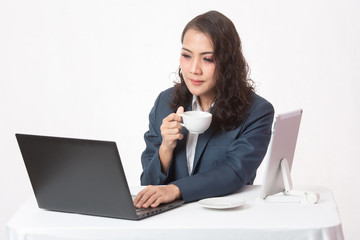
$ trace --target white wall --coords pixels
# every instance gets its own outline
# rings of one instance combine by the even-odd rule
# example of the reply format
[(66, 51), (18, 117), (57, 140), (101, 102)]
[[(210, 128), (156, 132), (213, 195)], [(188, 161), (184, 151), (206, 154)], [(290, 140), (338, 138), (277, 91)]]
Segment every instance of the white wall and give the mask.
[[(138, 184), (141, 170), (140, 155), (144, 147), (143, 134), (147, 127), (147, 115), (158, 93), (171, 85), (178, 65), (181, 32), (186, 23), (194, 16), (212, 9), (219, 10), (233, 20), (241, 36), (245, 55), (251, 68), (251, 76), (257, 83), (258, 93), (272, 102), (277, 113), (302, 107), (304, 112), (293, 169), (293, 182), (299, 185), (310, 184), (330, 187), (333, 191), (343, 223), (346, 239), (360, 239), (360, 233), (357, 228), (357, 218), (360, 214), (358, 204), (360, 200), (359, 191), (353, 190), (358, 186), (360, 119), (360, 16), (360, 4), (357, 0), (255, 1), (248, 0), (206, 1), (182, 1), (175, 4), (171, 1), (150, 1), (80, 0), (68, 1), (28, 0), (0, 0), (0, 239), (4, 237), (6, 223), (20, 205), (33, 193), (14, 136), (15, 132), (113, 140), (117, 141), (130, 184)], [(262, 167), (256, 182), (261, 182)]]

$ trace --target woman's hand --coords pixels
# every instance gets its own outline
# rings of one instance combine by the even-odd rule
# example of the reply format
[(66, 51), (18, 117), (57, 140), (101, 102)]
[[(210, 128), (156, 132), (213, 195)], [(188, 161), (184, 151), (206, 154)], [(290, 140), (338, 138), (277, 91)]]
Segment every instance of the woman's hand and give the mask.
[(162, 167), (162, 172), (166, 172), (170, 164), (172, 157), (173, 151), (177, 144), (177, 140), (180, 140), (184, 138), (183, 134), (181, 134), (182, 126), (180, 123), (181, 122), (181, 118), (178, 114), (185, 112), (183, 107), (179, 107), (176, 113), (177, 114), (173, 113), (164, 118), (161, 126), (160, 127), (162, 138), (162, 142), (159, 149), (159, 155)]
[(163, 138), (161, 146), (163, 146), (164, 149), (168, 150), (172, 150), (176, 147), (177, 141), (183, 139), (183, 135), (181, 134), (182, 126), (180, 123), (182, 119), (178, 114), (185, 112), (183, 107), (179, 107), (176, 113), (177, 114), (173, 113), (164, 118), (160, 127), (162, 138)]
[(166, 203), (171, 202), (177, 199), (181, 198), (181, 193), (179, 189), (176, 185), (170, 184), (171, 185), (159, 186), (154, 186), (150, 185), (138, 193), (134, 200), (134, 206), (137, 208), (141, 208), (156, 207), (162, 203)]

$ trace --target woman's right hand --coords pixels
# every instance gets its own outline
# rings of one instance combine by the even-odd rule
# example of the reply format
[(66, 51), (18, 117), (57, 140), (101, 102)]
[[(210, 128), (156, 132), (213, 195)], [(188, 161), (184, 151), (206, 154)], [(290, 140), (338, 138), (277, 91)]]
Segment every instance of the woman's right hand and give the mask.
[(167, 150), (172, 150), (176, 147), (177, 141), (183, 139), (184, 136), (181, 134), (182, 126), (180, 123), (182, 119), (181, 118), (178, 114), (185, 112), (183, 107), (179, 107), (176, 113), (177, 114), (173, 113), (164, 118), (160, 127), (162, 138), (162, 143), (163, 147)]
[(184, 137), (182, 133), (181, 135), (182, 125), (180, 124), (181, 120), (181, 116), (177, 115), (184, 112), (184, 108), (180, 106), (177, 110), (176, 114), (174, 113), (171, 114), (164, 118), (161, 126), (160, 127), (162, 138), (162, 142), (159, 149), (159, 153), (160, 159), (162, 166), (163, 172), (165, 172), (170, 164), (171, 158), (172, 160), (172, 155), (173, 151), (177, 144), (177, 141), (183, 139)]

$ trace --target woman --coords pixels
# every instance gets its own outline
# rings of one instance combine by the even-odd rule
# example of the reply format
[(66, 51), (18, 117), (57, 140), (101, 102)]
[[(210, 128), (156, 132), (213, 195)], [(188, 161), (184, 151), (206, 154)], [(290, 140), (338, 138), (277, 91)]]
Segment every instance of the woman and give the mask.
[[(190, 202), (204, 198), (225, 195), (238, 190), (246, 184), (252, 184), (259, 166), (266, 152), (270, 138), (274, 111), (272, 105), (264, 99), (254, 93), (251, 81), (248, 77), (248, 66), (242, 54), (241, 42), (234, 25), (227, 17), (216, 11), (211, 11), (196, 17), (187, 24), (183, 31), (181, 39), (182, 45), (179, 70), (180, 82), (173, 87), (161, 93), (158, 97), (149, 115), (149, 129), (144, 136), (146, 144), (146, 148), (142, 155), (143, 172), (141, 178), (141, 185), (150, 185), (140, 192), (134, 200), (134, 205), (139, 208), (155, 207), (162, 203), (168, 202), (181, 198), (186, 202)], [(190, 133), (180, 125), (182, 119), (178, 114), (188, 110), (205, 111), (211, 112), (213, 116), (212, 124), (207, 131), (199, 135)]]

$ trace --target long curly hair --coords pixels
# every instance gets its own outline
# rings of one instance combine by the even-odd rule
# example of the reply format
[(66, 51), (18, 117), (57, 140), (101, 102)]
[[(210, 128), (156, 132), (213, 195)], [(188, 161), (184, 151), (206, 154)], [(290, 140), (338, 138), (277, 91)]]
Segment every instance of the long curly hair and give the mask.
[[(218, 127), (224, 130), (230, 130), (235, 128), (241, 124), (244, 119), (248, 109), (251, 103), (251, 99), (254, 92), (253, 82), (249, 77), (249, 67), (243, 55), (241, 41), (234, 25), (231, 20), (222, 14), (216, 11), (210, 11), (193, 18), (185, 27), (181, 36), (181, 43), (183, 43), (184, 36), (189, 29), (193, 29), (202, 32), (211, 40), (214, 50), (213, 56), (215, 63), (215, 69), (214, 76), (216, 83), (216, 95), (212, 106), (210, 110), (213, 115), (213, 119)], [(174, 111), (180, 106), (188, 106), (192, 100), (192, 95), (186, 86), (180, 67), (178, 73), (181, 81), (175, 83), (173, 99), (171, 106)]]

